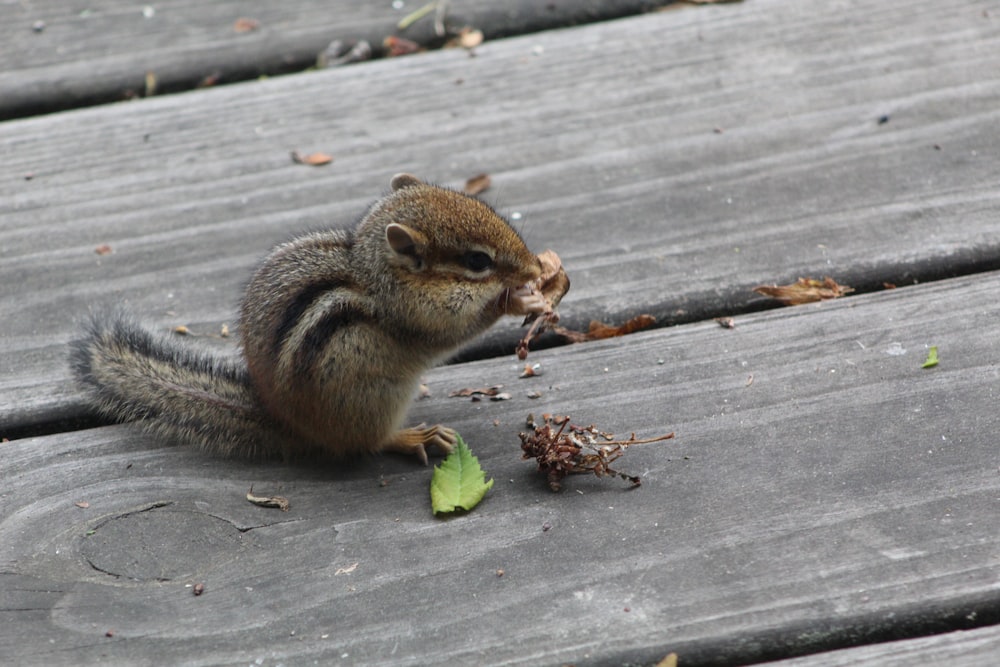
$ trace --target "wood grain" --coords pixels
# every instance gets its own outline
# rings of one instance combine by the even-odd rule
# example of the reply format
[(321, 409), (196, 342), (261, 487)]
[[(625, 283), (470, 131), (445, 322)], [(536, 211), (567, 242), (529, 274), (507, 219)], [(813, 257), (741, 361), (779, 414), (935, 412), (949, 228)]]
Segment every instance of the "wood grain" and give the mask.
[[(0, 417), (0, 432), (45, 424), (46, 416), (80, 417), (61, 353), (89, 306), (107, 300), (126, 301), (160, 327), (185, 323), (214, 329), (232, 319), (242, 284), (266, 249), (300, 231), (351, 222), (383, 191), (391, 173), (408, 170), (434, 181), (459, 186), (469, 174), (490, 172), (495, 185), (485, 196), (517, 220), (533, 248), (557, 250), (574, 282), (562, 309), (567, 325), (584, 329), (591, 318), (614, 324), (644, 311), (669, 324), (766, 307), (753, 285), (827, 275), (862, 290), (990, 269), (1000, 262), (998, 202), (1000, 95), (1000, 30), (983, 3), (847, 4), (756, 2), (670, 12), (490, 43), (474, 58), (452, 51), (0, 124), (0, 284), (18, 287), (0, 292), (0, 388), (11, 402)], [(331, 166), (312, 168), (292, 163), (291, 150), (322, 150), (336, 158)], [(517, 335), (512, 322), (481, 344), (477, 356), (505, 350)], [(94, 250), (107, 243), (114, 253), (100, 257)]]
[[(837, 650), (829, 659), (890, 665), (927, 657), (960, 665), (986, 665), (1000, 624), (997, 432), (1000, 137), (1000, 27), (988, 1), (844, 2), (750, 0), (486, 43), (474, 57), (451, 51), (0, 123), (0, 436), (51, 432), (0, 444), (0, 655), (18, 664), (562, 664), (653, 664), (672, 650), (687, 664), (738, 664)], [(233, 355), (236, 341), (213, 336), (233, 315), (242, 284), (268, 247), (300, 231), (353, 221), (400, 170), (458, 187), (470, 174), (492, 174), (487, 199), (515, 218), (533, 248), (557, 250), (574, 284), (561, 307), (566, 325), (583, 329), (592, 318), (615, 324), (644, 311), (679, 326), (531, 353), (545, 375), (522, 381), (512, 354), (517, 324), (508, 322), (472, 352), (481, 360), (438, 368), (427, 376), (432, 396), (415, 404), (412, 421), (443, 422), (461, 431), (497, 485), (473, 513), (443, 522), (430, 515), (428, 470), (391, 456), (334, 467), (259, 465), (210, 459), (183, 445), (154, 441), (127, 425), (93, 428), (65, 361), (66, 347), (90, 306), (123, 301), (157, 328), (186, 324), (199, 335), (188, 342)], [(632, 448), (617, 464), (644, 481), (631, 492), (621, 480), (574, 476), (557, 495), (520, 455), (517, 435), (528, 413), (559, 412), (625, 436), (678, 433), (673, 442)], [(828, 274), (859, 293), (833, 302), (773, 310), (750, 287)], [(513, 398), (499, 402), (447, 398), (451, 390), (501, 383)], [(290, 512), (258, 508), (244, 499), (249, 487), (290, 498)], [(316, 169), (291, 162), (290, 151), (330, 153), (334, 163)], [(736, 329), (722, 329), (710, 317), (735, 313)], [(920, 368), (931, 345), (939, 348), (939, 366)]]
[(537, 0), (450, 0), (443, 21), (446, 35), (437, 35), (433, 13), (401, 31), (399, 22), (422, 5), (404, 2), (398, 10), (389, 2), (312, 2), (300, 0), (278, 3), (255, 0), (223, 0), (210, 3), (176, 0), (166, 5), (141, 5), (123, 0), (96, 0), (74, 8), (58, 0), (5, 3), (0, 31), (0, 60), (5, 66), (0, 75), (0, 120), (230, 83), (315, 68), (318, 57), (335, 40), (349, 45), (364, 39), (376, 57), (384, 52), (383, 41), (388, 36), (402, 37), (424, 47), (436, 48), (465, 27), (476, 26), (490, 40), (517, 34), (612, 19), (655, 9), (671, 0), (580, 0), (570, 3), (554, 3)]
[(952, 665), (984, 666), (992, 665), (1000, 651), (1000, 627), (993, 626), (974, 630), (954, 632), (911, 640), (880, 644), (767, 663), (771, 667), (811, 667), (821, 665), (825, 667), (837, 667), (862, 664), (876, 664), (882, 667), (904, 667), (915, 663), (932, 664), (936, 661)]
[[(447, 521), (433, 518), (429, 505), (430, 470), (391, 456), (333, 469), (228, 462), (150, 440), (124, 425), (4, 444), (5, 502), (0, 510), (1, 586), (17, 595), (1, 615), (0, 651), (42, 664), (63, 658), (187, 662), (343, 660), (359, 664), (647, 664), (674, 650), (697, 664), (731, 664), (886, 640), (1000, 621), (995, 587), (998, 575), (996, 405), (998, 342), (992, 331), (1000, 273), (740, 317), (734, 330), (700, 323), (538, 353), (545, 375), (521, 381), (514, 361), (490, 360), (435, 369), (427, 380), (433, 396), (417, 403), (412, 420), (442, 421), (460, 430), (497, 484), (476, 511)], [(636, 491), (620, 480), (574, 476), (557, 495), (520, 455), (517, 436), (527, 413), (559, 412), (623, 435), (649, 436), (676, 430), (677, 440), (632, 448), (618, 464), (644, 481)], [(448, 398), (450, 390), (500, 382), (514, 395), (508, 402)], [(279, 493), (292, 501), (289, 513), (252, 506), (243, 497), (252, 484), (256, 493)], [(940, 366), (921, 369), (929, 344), (940, 346)], [(206, 585), (198, 598), (188, 586)]]

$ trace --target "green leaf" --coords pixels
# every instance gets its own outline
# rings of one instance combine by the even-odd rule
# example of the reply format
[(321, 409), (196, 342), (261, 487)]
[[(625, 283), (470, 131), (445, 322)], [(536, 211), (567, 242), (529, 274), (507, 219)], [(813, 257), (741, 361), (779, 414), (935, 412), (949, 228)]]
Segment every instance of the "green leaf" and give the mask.
[(930, 368), (936, 366), (938, 363), (938, 350), (937, 346), (931, 346), (928, 351), (928, 355), (926, 361), (923, 363), (922, 368)]
[(485, 481), (485, 473), (481, 468), (477, 458), (473, 455), (460, 435), (455, 448), (439, 466), (435, 467), (430, 488), (432, 507), (435, 514), (453, 512), (459, 510), (471, 510), (480, 502), (488, 490), (493, 486), (494, 480)]

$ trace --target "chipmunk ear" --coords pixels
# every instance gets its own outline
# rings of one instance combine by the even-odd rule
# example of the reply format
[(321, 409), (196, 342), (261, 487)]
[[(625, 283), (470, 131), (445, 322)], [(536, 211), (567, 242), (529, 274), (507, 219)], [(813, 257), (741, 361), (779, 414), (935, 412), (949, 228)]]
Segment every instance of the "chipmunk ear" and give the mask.
[(390, 182), (390, 188), (394, 191), (404, 188), (423, 184), (416, 176), (408, 173), (400, 173), (393, 176)]
[(404, 262), (419, 270), (423, 265), (423, 254), (426, 242), (423, 236), (414, 229), (398, 223), (390, 223), (386, 228), (386, 239), (389, 246), (398, 257), (405, 258)]

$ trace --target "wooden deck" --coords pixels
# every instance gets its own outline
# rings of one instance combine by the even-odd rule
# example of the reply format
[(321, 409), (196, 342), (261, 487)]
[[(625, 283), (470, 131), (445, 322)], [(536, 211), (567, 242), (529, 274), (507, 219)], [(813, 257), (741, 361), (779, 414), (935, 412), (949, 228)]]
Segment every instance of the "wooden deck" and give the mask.
[[(670, 10), (486, 42), (475, 51), (445, 50), (0, 122), (0, 398), (0, 559), (0, 664), (654, 665), (673, 652), (681, 665), (994, 665), (1000, 652), (1000, 445), (1000, 12), (987, 0), (748, 1)], [(485, 198), (516, 220), (533, 249), (556, 249), (574, 283), (560, 310), (571, 328), (652, 313), (662, 326), (622, 338), (532, 351), (545, 375), (519, 380), (516, 322), (504, 322), (456, 362), (427, 374), (431, 396), (414, 403), (413, 421), (444, 422), (461, 432), (496, 483), (482, 504), (466, 516), (441, 521), (429, 509), (430, 470), (391, 455), (335, 468), (231, 463), (94, 418), (69, 374), (66, 351), (90, 307), (122, 301), (156, 328), (184, 324), (200, 335), (189, 342), (234, 354), (235, 341), (208, 336), (233, 320), (241, 286), (268, 247), (301, 231), (352, 222), (400, 170), (452, 186), (481, 171), (493, 176)], [(676, 432), (676, 440), (630, 448), (619, 467), (644, 479), (635, 491), (620, 480), (572, 477), (556, 495), (519, 452), (526, 415), (548, 411), (625, 436)], [(171, 27), (198, 25), (196, 4), (155, 10), (169, 19), (103, 54), (67, 40), (66, 66), (119, 73), (145, 58), (190, 72)], [(782, 309), (752, 291), (753, 286), (828, 275), (858, 291), (839, 300)], [(0, 88), (30, 77), (30, 62), (10, 55), (35, 35), (26, 2), (0, 31), (9, 67)], [(261, 13), (273, 44), (257, 33), (255, 58), (272, 59), (295, 29)], [(452, 390), (503, 383), (511, 400), (474, 402), (447, 396)], [(248, 504), (250, 486), (291, 499), (288, 513)], [(290, 151), (330, 153), (335, 162), (317, 169), (292, 163)], [(215, 24), (228, 25), (258, 6), (220, 2)], [(35, 75), (49, 87), (66, 74), (47, 51)], [(104, 18), (140, 10), (124, 3), (94, 3)], [(41, 37), (62, 33), (52, 2)], [(921, 368), (931, 345), (939, 348), (940, 364)], [(547, 3), (490, 3), (524, 11)], [(735, 329), (720, 328), (717, 316), (735, 316)]]

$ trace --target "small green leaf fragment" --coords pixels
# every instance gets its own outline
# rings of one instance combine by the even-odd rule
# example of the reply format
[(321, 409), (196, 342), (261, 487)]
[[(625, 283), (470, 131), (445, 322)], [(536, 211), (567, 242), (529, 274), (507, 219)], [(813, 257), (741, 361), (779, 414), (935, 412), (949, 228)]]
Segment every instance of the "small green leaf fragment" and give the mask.
[(475, 507), (493, 485), (494, 480), (485, 481), (485, 473), (480, 466), (477, 458), (473, 455), (460, 435), (455, 448), (441, 464), (435, 467), (430, 488), (432, 507), (435, 514), (455, 512), (460, 509), (468, 511)]
[(922, 368), (930, 368), (935, 367), (938, 363), (938, 346), (931, 346), (928, 351), (928, 355), (925, 361), (922, 365)]

